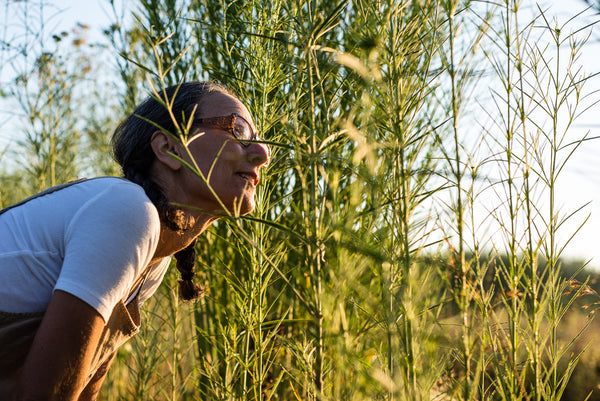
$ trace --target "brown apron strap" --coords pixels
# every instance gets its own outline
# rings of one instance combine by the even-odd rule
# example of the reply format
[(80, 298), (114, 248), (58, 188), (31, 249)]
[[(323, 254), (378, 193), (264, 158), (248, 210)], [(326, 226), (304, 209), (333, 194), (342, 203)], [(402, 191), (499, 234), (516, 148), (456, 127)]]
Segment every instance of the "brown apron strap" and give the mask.
[[(15, 390), (26, 358), (36, 333), (43, 318), (43, 312), (32, 314), (24, 314), (0, 312), (0, 349), (2, 355), (0, 359), (0, 401), (8, 401)], [(109, 319), (100, 336), (99, 342), (94, 353), (91, 365), (85, 380), (85, 386), (92, 379), (96, 372), (116, 350), (139, 331), (140, 321), (139, 306), (137, 297), (125, 307), (124, 301), (119, 301), (113, 310)]]
[[(150, 266), (147, 266), (140, 276), (136, 279), (131, 287), (130, 291), (126, 297), (123, 300), (124, 303), (130, 298), (134, 295), (135, 291), (139, 293), (139, 291), (144, 283), (148, 275), (150, 270)], [(137, 293), (136, 296), (137, 298)]]
[(101, 334), (98, 345), (95, 352), (86, 378), (85, 385), (93, 378), (96, 372), (118, 349), (122, 345), (139, 331), (140, 323), (139, 305), (137, 295), (128, 305), (124, 305), (123, 301), (119, 301), (113, 310), (110, 317)]
[[(10, 313), (0, 311), (0, 401), (9, 400), (4, 396), (9, 396), (14, 390), (17, 383), (24, 363), (36, 333), (43, 318), (45, 312), (25, 313)], [(150, 269), (146, 268), (144, 272), (138, 277), (126, 299), (120, 300), (114, 308), (107, 323), (103, 329), (86, 378), (86, 385), (92, 379), (96, 372), (117, 349), (138, 332), (140, 325), (140, 318), (138, 296), (139, 290), (148, 276)], [(133, 300), (126, 305), (125, 301), (136, 292), (138, 291)]]
[(31, 346), (32, 342), (41, 322), (44, 312), (34, 313), (12, 313), (0, 312), (0, 401), (8, 401), (17, 384), (24, 362)]

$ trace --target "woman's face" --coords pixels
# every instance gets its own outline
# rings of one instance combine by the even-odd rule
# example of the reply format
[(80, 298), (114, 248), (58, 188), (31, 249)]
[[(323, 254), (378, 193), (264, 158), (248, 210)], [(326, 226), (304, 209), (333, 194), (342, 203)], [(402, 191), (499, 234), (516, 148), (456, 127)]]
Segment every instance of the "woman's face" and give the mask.
[[(182, 177), (181, 187), (184, 191), (185, 199), (181, 203), (197, 207), (204, 210), (218, 213), (222, 211), (221, 202), (232, 214), (241, 215), (251, 212), (255, 206), (254, 198), (256, 187), (260, 178), (260, 170), (269, 160), (270, 155), (268, 147), (262, 144), (252, 143), (246, 146), (238, 141), (228, 130), (213, 126), (199, 124), (190, 131), (190, 138), (195, 134), (200, 134), (188, 144), (188, 148), (199, 169), (208, 180), (210, 188), (203, 181), (187, 168), (182, 169)], [(199, 106), (200, 113), (195, 118), (209, 119), (215, 117), (229, 116), (233, 113), (237, 113), (247, 121), (255, 133), (255, 128), (251, 117), (245, 106), (237, 99), (226, 94), (216, 92), (205, 97)]]

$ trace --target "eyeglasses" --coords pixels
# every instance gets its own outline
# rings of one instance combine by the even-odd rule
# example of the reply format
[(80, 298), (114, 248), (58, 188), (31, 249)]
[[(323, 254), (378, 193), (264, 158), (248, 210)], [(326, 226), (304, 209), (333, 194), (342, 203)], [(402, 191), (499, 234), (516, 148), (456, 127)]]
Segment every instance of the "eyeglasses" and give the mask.
[(202, 118), (194, 119), (194, 123), (205, 126), (220, 129), (228, 132), (232, 135), (243, 145), (249, 147), (252, 141), (260, 140), (250, 124), (246, 119), (237, 113), (232, 113), (231, 115), (225, 116)]

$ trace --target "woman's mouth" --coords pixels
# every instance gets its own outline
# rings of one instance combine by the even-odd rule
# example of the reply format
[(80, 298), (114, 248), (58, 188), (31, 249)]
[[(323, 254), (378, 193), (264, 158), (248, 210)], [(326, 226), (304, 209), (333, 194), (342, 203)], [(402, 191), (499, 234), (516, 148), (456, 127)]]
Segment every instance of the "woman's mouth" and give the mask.
[(254, 173), (248, 172), (238, 172), (237, 175), (241, 177), (254, 187), (258, 185), (259, 180), (258, 176)]

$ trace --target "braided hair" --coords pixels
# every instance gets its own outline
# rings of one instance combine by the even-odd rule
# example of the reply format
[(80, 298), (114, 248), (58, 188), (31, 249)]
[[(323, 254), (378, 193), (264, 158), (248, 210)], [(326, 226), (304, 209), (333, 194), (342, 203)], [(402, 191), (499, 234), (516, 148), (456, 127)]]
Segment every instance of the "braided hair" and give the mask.
[[(157, 209), (162, 224), (175, 232), (182, 232), (192, 227), (194, 223), (193, 218), (185, 215), (184, 211), (170, 203), (161, 188), (150, 175), (151, 167), (155, 159), (151, 146), (152, 135), (159, 127), (174, 134), (177, 128), (171, 116), (176, 118), (179, 125), (191, 118), (195, 108), (196, 115), (200, 113), (200, 105), (202, 98), (212, 93), (223, 93), (236, 97), (230, 90), (216, 83), (192, 81), (169, 87), (159, 93), (159, 99), (153, 96), (148, 97), (124, 120), (117, 127), (112, 137), (113, 156), (120, 165), (125, 178), (141, 186), (150, 200)], [(195, 249), (196, 239), (191, 244), (174, 255), (177, 261), (176, 266), (180, 273), (179, 292), (181, 299), (192, 301), (203, 295), (203, 289), (193, 283), (196, 255)], [(170, 111), (162, 104), (170, 104)]]

